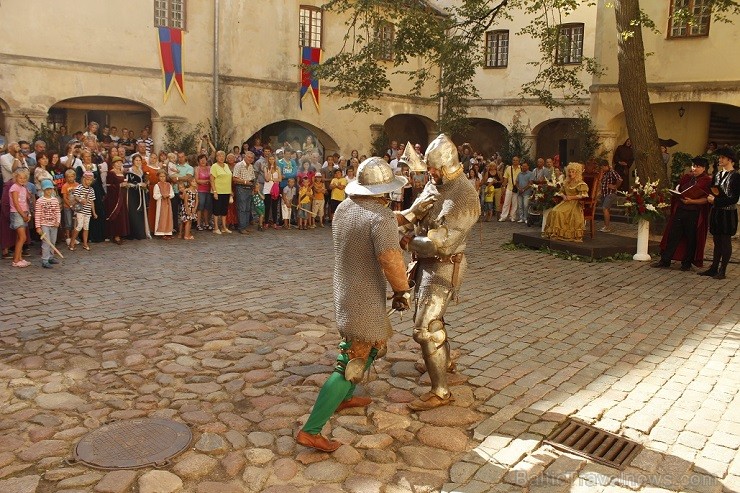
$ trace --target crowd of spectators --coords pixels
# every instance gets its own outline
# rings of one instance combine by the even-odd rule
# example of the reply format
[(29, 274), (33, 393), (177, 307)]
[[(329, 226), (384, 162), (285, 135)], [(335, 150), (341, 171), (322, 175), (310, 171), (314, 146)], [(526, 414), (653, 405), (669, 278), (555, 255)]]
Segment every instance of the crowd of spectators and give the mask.
[[(149, 127), (142, 128), (137, 139), (133, 130), (102, 127), (92, 121), (85, 130), (69, 135), (63, 126), (54, 142), (10, 142), (0, 157), (2, 172), (0, 231), (3, 258), (13, 258), (13, 265), (22, 267), (28, 264), (15, 249), (28, 256), (30, 241), (48, 242), (55, 236), (57, 245), (75, 250), (79, 243), (84, 250), (90, 250), (90, 244), (108, 241), (120, 245), (123, 241), (155, 238), (193, 240), (196, 234), (207, 232), (219, 235), (237, 232), (243, 234), (267, 230), (312, 229), (325, 226), (345, 196), (344, 190), (366, 156), (353, 149), (347, 158), (334, 152), (325, 155), (317, 140), (308, 135), (303, 142), (294, 138), (279, 146), (266, 144), (258, 136), (228, 151), (215, 148), (207, 134), (198, 145), (199, 153), (191, 155), (176, 149), (156, 151)], [(558, 158), (537, 158), (532, 166), (517, 156), (506, 164), (498, 153), (486, 157), (465, 143), (457, 149), (466, 175), (480, 195), (484, 221), (500, 220), (524, 223), (535, 186), (550, 182), (562, 182), (564, 177)], [(403, 143), (393, 139), (383, 156), (395, 173), (408, 177), (408, 185), (390, 196), (390, 207), (399, 210), (409, 207), (428, 180), (426, 173), (414, 173), (400, 159), (406, 149)], [(58, 201), (60, 218), (55, 222), (46, 214), (43, 227), (34, 220), (36, 200), (49, 193)], [(53, 256), (42, 256), (43, 267), (52, 267)], [(414, 144), (414, 152), (423, 155), (421, 144)], [(27, 193), (18, 194), (21, 183)]]
[[(89, 252), (92, 244), (107, 241), (120, 245), (123, 241), (155, 238), (193, 240), (198, 232), (249, 234), (254, 231), (320, 228), (332, 220), (334, 211), (345, 197), (344, 189), (366, 156), (353, 149), (347, 158), (336, 153), (324, 155), (319, 143), (310, 135), (302, 142), (296, 138), (279, 146), (264, 144), (259, 136), (228, 151), (215, 148), (209, 137), (204, 135), (194, 156), (177, 149), (156, 151), (149, 127), (142, 128), (137, 139), (133, 130), (104, 126), (91, 121), (86, 130), (69, 135), (63, 126), (54, 142), (10, 142), (0, 160), (2, 171), (2, 213), (0, 217), (0, 241), (4, 258), (13, 258), (13, 265), (21, 267), (29, 264), (12, 251), (18, 242), (24, 255), (28, 255), (31, 240), (48, 242), (51, 232), (38, 228), (33, 213), (36, 201), (44, 195), (46, 186), (59, 205), (59, 221), (47, 221), (54, 230), (55, 243), (74, 251), (78, 245)], [(488, 220), (503, 210), (514, 220), (523, 218), (516, 212), (526, 210), (531, 185), (562, 174), (558, 164), (551, 159), (539, 159), (533, 172), (517, 158), (507, 167), (496, 153), (488, 159), (465, 144), (458, 149), (466, 173), (480, 195)], [(392, 209), (408, 208), (427, 181), (426, 173), (415, 173), (399, 160), (406, 146), (393, 139), (383, 156), (395, 172), (408, 178), (407, 186), (390, 196)], [(21, 199), (28, 203), (28, 215), (17, 217), (16, 197), (9, 190), (16, 183), (22, 183), (27, 192)], [(53, 256), (46, 255), (41, 259), (44, 267), (52, 267)], [(423, 155), (421, 144), (414, 144), (414, 152)]]

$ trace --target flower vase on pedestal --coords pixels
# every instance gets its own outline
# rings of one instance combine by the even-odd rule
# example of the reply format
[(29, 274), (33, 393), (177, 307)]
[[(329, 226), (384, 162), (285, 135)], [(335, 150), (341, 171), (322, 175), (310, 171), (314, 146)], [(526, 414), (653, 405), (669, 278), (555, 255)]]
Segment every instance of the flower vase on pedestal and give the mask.
[(648, 253), (650, 223), (648, 220), (640, 219), (638, 223), (637, 246), (637, 252), (632, 258), (637, 261), (650, 261), (651, 257)]
[(541, 231), (544, 232), (548, 216), (552, 209), (553, 208), (547, 208), (549, 209), (544, 209), (542, 212), (542, 222)]

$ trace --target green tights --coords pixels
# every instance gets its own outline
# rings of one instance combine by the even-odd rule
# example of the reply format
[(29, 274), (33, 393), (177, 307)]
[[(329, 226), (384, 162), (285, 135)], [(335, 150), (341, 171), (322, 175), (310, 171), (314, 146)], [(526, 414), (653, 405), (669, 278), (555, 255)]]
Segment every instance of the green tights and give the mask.
[[(349, 361), (349, 357), (346, 352), (351, 346), (351, 342), (347, 341), (342, 341), (339, 345), (341, 352), (336, 359), (338, 363), (335, 367), (334, 371), (323, 385), (318, 395), (312, 411), (302, 430), (313, 435), (320, 433), (323, 427), (334, 413), (341, 402), (350, 399), (354, 392), (356, 385), (345, 379), (344, 374), (344, 367)], [(372, 347), (365, 365), (365, 371), (369, 368), (376, 357), (378, 350)]]

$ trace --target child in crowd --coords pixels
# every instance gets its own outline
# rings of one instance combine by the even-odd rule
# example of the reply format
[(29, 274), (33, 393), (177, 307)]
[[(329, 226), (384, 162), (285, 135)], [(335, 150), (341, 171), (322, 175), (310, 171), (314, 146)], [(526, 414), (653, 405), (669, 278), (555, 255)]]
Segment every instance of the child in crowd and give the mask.
[(308, 211), (311, 211), (311, 204), (313, 196), (313, 192), (311, 187), (309, 184), (309, 180), (308, 176), (304, 176), (299, 190), (298, 207), (298, 221), (299, 229), (304, 230), (310, 228), (316, 228), (313, 224), (313, 215)]
[(311, 221), (314, 227), (317, 221), (321, 228), (325, 227), (323, 221), (324, 215), (325, 197), (326, 189), (323, 176), (320, 172), (316, 172), (313, 178), (312, 190), (313, 194), (312, 207), (311, 209), (313, 213), (311, 216)]
[(87, 251), (91, 250), (88, 244), (89, 229), (89, 225), (91, 217), (98, 218), (95, 208), (95, 192), (91, 186), (94, 178), (93, 171), (84, 171), (82, 178), (82, 182), (73, 192), (75, 212), (75, 228), (72, 237), (70, 241), (69, 250), (74, 251), (78, 234), (82, 230), (82, 248)]
[(330, 205), (330, 220), (333, 220), (334, 213), (339, 204), (345, 199), (346, 195), (344, 190), (348, 182), (346, 178), (342, 176), (342, 171), (338, 168), (334, 170), (334, 177), (330, 183), (331, 194)]
[(181, 187), (180, 195), (181, 201), (180, 212), (181, 230), (180, 237), (186, 240), (193, 240), (194, 238), (191, 233), (191, 229), (192, 221), (197, 220), (198, 214), (199, 197), (196, 178), (191, 178), (187, 184), (187, 188)]
[(290, 229), (291, 216), (293, 201), (297, 193), (294, 178), (289, 178), (287, 184), (284, 188), (282, 194), (282, 214), (284, 226), (285, 229)]
[(163, 170), (157, 173), (158, 182), (153, 186), (153, 198), (156, 202), (154, 233), (155, 236), (161, 236), (166, 240), (170, 240), (174, 226), (174, 220), (172, 206), (172, 199), (175, 195), (174, 189), (171, 184), (167, 182), (168, 176), (166, 172)]
[(75, 171), (72, 169), (65, 170), (64, 177), (65, 181), (61, 189), (63, 204), (63, 225), (66, 244), (69, 245), (72, 237), (72, 232), (74, 228), (73, 203), (74, 202), (73, 193), (79, 184), (75, 181), (76, 175)]
[(27, 230), (29, 222), (31, 218), (29, 203), (29, 192), (27, 186), (29, 179), (29, 174), (27, 168), (20, 168), (13, 172), (13, 185), (9, 188), (10, 196), (10, 227), (16, 231), (16, 240), (13, 258), (12, 266), (22, 268), (29, 266), (31, 264), (22, 258), (23, 247), (27, 238)]
[(43, 192), (43, 196), (38, 199), (35, 206), (36, 226), (36, 231), (42, 239), (42, 268), (52, 268), (52, 264), (56, 264), (59, 262), (53, 257), (50, 245), (56, 244), (57, 233), (61, 220), (61, 213), (59, 205), (59, 200), (54, 195), (54, 183), (50, 180), (46, 179), (41, 181), (41, 188)]
[(252, 197), (253, 213), (258, 219), (258, 231), (264, 231), (263, 223), (264, 221), (265, 209), (264, 196), (261, 188), (259, 184), (255, 181)]
[(492, 177), (487, 179), (487, 182), (484, 191), (484, 209), (483, 207), (484, 215), (484, 222), (490, 222), (493, 218), (494, 208), (495, 188), (493, 183), (495, 181)]

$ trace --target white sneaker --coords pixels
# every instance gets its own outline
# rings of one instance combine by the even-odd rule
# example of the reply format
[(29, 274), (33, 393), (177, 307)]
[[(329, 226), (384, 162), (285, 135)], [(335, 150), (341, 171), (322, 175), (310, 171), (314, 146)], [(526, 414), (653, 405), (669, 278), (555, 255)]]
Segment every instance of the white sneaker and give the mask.
[(526, 222), (522, 219), (521, 219), (517, 221), (518, 223), (522, 223)]
[(600, 227), (599, 231), (602, 232), (608, 233), (612, 231), (609, 227), (608, 229), (606, 226), (601, 228)]
[(501, 217), (498, 221), (499, 222), (503, 222), (507, 219), (505, 217)]
[(511, 217), (511, 222), (516, 222), (516, 219), (512, 218)]
[(70, 238), (66, 238), (65, 241), (68, 246), (70, 243)]

